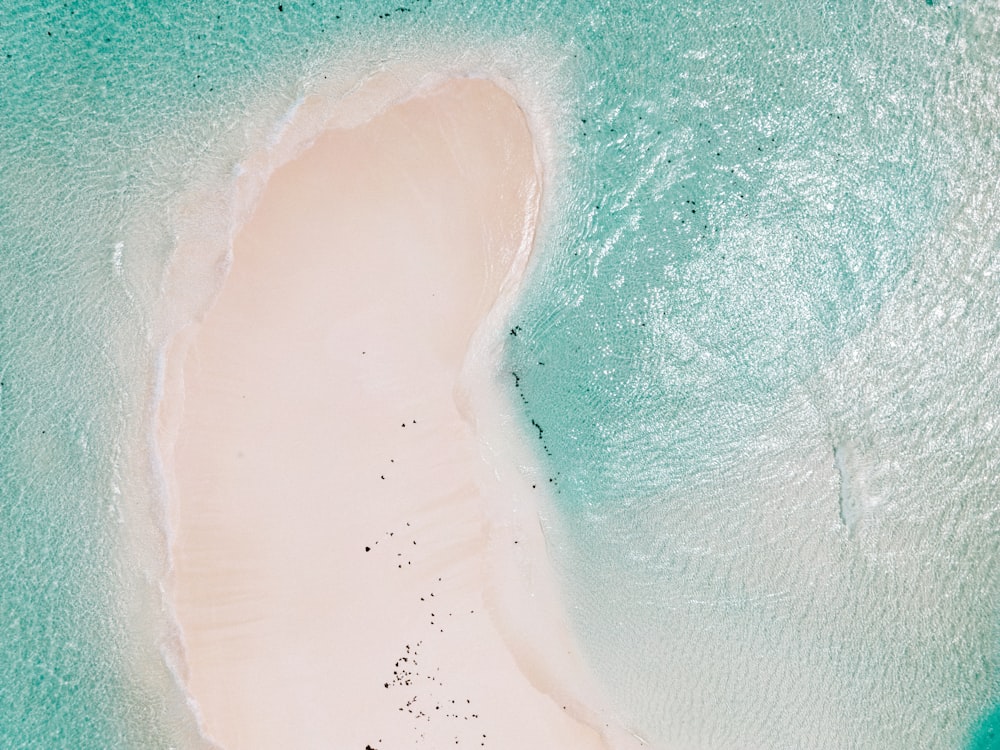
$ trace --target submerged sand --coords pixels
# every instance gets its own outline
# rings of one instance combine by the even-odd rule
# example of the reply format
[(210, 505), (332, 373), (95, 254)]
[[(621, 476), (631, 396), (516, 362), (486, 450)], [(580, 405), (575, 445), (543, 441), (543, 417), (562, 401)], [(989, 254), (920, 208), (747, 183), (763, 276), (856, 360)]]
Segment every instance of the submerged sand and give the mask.
[[(536, 213), (540, 184), (525, 117), (510, 96), (488, 80), (461, 79), (395, 106), (356, 128), (327, 130), (302, 155), (274, 172), (250, 218), (236, 236), (229, 274), (205, 318), (176, 337), (168, 353), (166, 386), (161, 408), (161, 445), (169, 481), (173, 565), (169, 591), (183, 636), (186, 685), (200, 713), (205, 734), (226, 749), (403, 747), (604, 748), (601, 735), (542, 690), (487, 611), (489, 515), (478, 478), (484, 469), (479, 440), (463, 401), (461, 384), (471, 338), (494, 303)], [(575, 659), (569, 638), (533, 647)]]

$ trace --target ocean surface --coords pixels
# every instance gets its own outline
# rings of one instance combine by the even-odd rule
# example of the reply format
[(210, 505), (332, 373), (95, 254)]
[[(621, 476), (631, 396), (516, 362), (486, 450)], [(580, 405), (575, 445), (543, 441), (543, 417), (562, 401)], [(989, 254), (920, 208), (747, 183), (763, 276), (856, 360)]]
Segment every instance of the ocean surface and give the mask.
[[(393, 67), (503, 77), (519, 92), (548, 157), (546, 202), (531, 273), (513, 318), (499, 375), (519, 406), (523, 431), (551, 478), (547, 529), (570, 615), (596, 673), (626, 724), (656, 748), (1000, 749), (1000, 1), (878, 0), (871, 2), (447, 2), (443, 0), (212, 2), (2, 2), (0, 9), (0, 748), (177, 748), (197, 746), (194, 718), (174, 680), (161, 589), (165, 545), (159, 469), (149, 452), (169, 270), (187, 195), (226, 186), (304, 97), (320, 89), (347, 92), (359, 79)], [(188, 280), (205, 297), (217, 282), (217, 273)]]

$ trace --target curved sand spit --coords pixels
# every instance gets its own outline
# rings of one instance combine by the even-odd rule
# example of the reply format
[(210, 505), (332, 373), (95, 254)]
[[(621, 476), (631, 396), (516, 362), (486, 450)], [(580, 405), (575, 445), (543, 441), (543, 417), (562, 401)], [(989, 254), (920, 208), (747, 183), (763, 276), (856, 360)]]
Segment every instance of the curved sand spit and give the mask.
[[(459, 79), (402, 103), (354, 129), (327, 130), (305, 153), (276, 171), (235, 242), (231, 270), (205, 319), (176, 337), (170, 349), (160, 425), (169, 484), (173, 566), (170, 591), (185, 643), (185, 682), (200, 712), (205, 734), (226, 749), (456, 747), (598, 749), (606, 742), (528, 678), (486, 608), (489, 526), (477, 478), (483, 468), (477, 436), (460, 407), (459, 377), (473, 333), (493, 305), (537, 208), (538, 181), (526, 119), (511, 97), (487, 80)], [(569, 638), (542, 648), (574, 657)]]

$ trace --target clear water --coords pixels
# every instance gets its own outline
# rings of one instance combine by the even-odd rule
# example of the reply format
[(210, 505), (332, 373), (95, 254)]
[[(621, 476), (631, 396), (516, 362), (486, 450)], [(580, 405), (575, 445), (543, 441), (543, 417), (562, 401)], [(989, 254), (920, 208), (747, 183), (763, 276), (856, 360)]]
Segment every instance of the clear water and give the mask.
[[(1000, 650), (1000, 293), (999, 173), (1000, 7), (994, 2), (753, 3), (437, 2), (202, 2), (190, 7), (96, 2), (2, 4), (0, 18), (0, 633), (0, 747), (149, 748), (194, 745), (192, 721), (161, 654), (158, 606), (155, 472), (143, 459), (156, 371), (157, 321), (179, 198), (196, 182), (222, 182), (290, 107), (321, 80), (420, 59), (423, 39), (456, 71), (466, 64), (548, 91), (559, 110), (548, 117), (559, 155), (535, 267), (514, 320), (504, 367), (517, 373), (525, 430), (552, 474), (557, 510), (548, 521), (571, 612), (595, 669), (629, 724), (656, 747), (985, 748), (994, 746)], [(148, 530), (149, 560), (128, 543), (126, 529)], [(528, 47), (551, 63), (541, 67), (518, 52)]]

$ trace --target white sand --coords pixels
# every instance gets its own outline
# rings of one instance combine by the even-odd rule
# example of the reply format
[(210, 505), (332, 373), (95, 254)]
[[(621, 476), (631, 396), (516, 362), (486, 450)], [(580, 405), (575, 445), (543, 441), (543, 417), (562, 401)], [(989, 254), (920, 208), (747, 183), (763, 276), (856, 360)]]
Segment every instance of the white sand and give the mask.
[[(544, 667), (535, 674), (530, 655), (509, 650), (511, 616), (503, 638), (484, 601), (498, 567), (487, 559), (490, 516), (477, 478), (484, 475), (479, 438), (456, 390), (472, 335), (493, 304), (536, 209), (539, 184), (525, 118), (512, 99), (492, 82), (465, 79), (404, 102), (356, 129), (327, 131), (303, 155), (275, 172), (251, 218), (236, 237), (231, 270), (204, 321), (175, 338), (168, 357), (165, 393), (160, 409), (161, 447), (169, 482), (173, 569), (169, 590), (185, 641), (186, 684), (200, 711), (205, 733), (225, 749), (475, 747), (525, 750), (605, 748), (602, 736), (545, 693)], [(575, 649), (567, 635), (532, 648), (575, 663)]]

